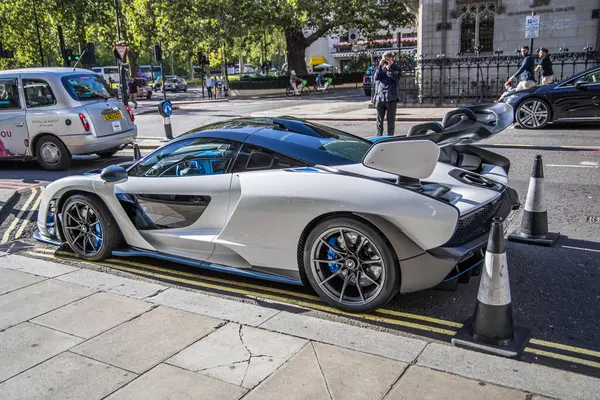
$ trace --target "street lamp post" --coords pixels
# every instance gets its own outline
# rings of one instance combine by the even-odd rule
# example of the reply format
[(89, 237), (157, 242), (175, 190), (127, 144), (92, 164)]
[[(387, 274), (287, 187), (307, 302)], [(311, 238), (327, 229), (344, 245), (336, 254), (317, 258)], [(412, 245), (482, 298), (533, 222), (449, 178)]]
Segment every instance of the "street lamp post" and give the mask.
[(37, 16), (36, 4), (36, 0), (32, 0), (33, 6), (34, 20), (35, 24), (38, 43), (40, 60), (42, 68), (44, 65), (44, 57), (39, 28), (39, 24)]
[[(128, 106), (128, 99), (127, 88), (125, 84), (125, 72), (123, 66), (122, 67), (123, 61), (121, 60), (117, 60), (119, 70), (120, 84), (121, 88), (122, 100), (124, 105)], [(119, 4), (118, 0), (114, 0), (115, 15), (116, 21), (117, 35), (118, 41), (121, 41), (121, 29), (119, 15)]]

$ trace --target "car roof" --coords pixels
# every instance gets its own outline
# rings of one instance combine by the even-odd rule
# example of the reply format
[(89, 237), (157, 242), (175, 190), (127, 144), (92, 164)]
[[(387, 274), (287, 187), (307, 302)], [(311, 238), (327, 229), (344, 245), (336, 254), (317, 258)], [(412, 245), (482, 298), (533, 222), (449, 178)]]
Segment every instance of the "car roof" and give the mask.
[(347, 164), (348, 160), (337, 155), (323, 150), (323, 141), (334, 137), (338, 134), (343, 134), (358, 141), (371, 144), (368, 140), (351, 134), (333, 129), (328, 127), (292, 117), (280, 117), (278, 118), (240, 118), (216, 123), (201, 127), (185, 133), (178, 138), (212, 137), (242, 142), (262, 147), (292, 157), (300, 159), (316, 164)]
[(79, 68), (55, 67), (46, 67), (44, 68), (24, 68), (8, 70), (4, 70), (0, 71), (0, 76), (4, 75), (25, 74), (52, 74), (61, 76), (72, 75), (76, 73), (87, 73), (85, 74), (93, 73), (97, 73), (88, 69)]

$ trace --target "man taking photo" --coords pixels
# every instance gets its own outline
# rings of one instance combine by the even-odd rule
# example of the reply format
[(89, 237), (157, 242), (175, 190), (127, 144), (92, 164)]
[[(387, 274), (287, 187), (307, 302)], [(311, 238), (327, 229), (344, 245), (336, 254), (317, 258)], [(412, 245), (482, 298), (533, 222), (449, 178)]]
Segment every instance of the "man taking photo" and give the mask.
[(398, 84), (400, 76), (400, 67), (393, 61), (393, 52), (385, 52), (373, 76), (373, 80), (376, 84), (375, 102), (377, 111), (377, 118), (376, 127), (378, 136), (383, 136), (383, 121), (387, 113), (387, 134), (393, 136), (395, 132), (395, 123), (398, 100)]

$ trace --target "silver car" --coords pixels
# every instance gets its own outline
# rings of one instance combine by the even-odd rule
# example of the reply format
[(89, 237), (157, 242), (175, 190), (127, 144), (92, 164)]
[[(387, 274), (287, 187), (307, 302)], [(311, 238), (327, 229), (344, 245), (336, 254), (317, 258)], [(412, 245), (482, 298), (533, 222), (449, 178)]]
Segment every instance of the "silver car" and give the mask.
[(167, 77), (167, 79), (165, 82), (164, 90), (167, 91), (179, 92), (180, 91), (187, 92), (187, 83), (183, 78), (175, 77)]
[(70, 165), (72, 155), (96, 154), (102, 157), (109, 157), (125, 146), (133, 143), (137, 136), (137, 129), (131, 109), (111, 98), (108, 86), (101, 76), (89, 70), (66, 68), (34, 68), (0, 71), (0, 159), (19, 159), (36, 158), (41, 167), (48, 170), (64, 170)]

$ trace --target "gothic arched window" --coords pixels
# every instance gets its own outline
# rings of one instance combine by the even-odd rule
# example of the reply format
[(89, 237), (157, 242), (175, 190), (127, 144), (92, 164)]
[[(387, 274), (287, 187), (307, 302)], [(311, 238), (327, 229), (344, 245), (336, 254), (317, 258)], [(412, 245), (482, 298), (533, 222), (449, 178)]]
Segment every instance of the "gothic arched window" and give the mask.
[(492, 52), (494, 47), (494, 31), (495, 3), (479, 3), (477, 4), (462, 5), (456, 14), (460, 20), (460, 52), (465, 53), (474, 53), (478, 45), (480, 52)]

